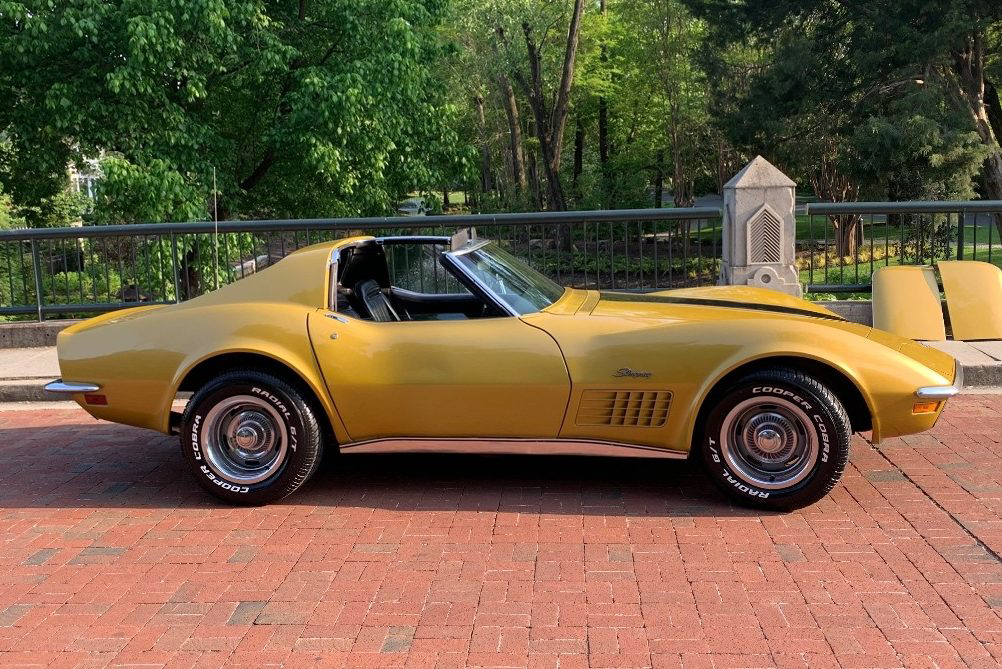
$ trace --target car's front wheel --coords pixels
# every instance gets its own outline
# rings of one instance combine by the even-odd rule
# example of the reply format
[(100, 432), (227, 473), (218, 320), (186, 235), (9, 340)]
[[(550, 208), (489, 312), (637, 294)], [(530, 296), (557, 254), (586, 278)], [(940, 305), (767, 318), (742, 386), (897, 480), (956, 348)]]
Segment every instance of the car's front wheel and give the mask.
[(315, 470), (322, 451), (322, 432), (311, 403), (300, 390), (275, 376), (256, 370), (231, 371), (211, 380), (196, 392), (188, 403), (182, 420), (180, 440), (183, 456), (200, 485), (215, 496), (227, 501), (242, 504), (264, 504), (289, 495), (303, 484)]
[(835, 395), (817, 379), (792, 369), (778, 368), (754, 372), (736, 381), (711, 398), (712, 405), (705, 418), (699, 453), (703, 466), (715, 484), (731, 497), (743, 503), (764, 508), (788, 510), (802, 507), (816, 502), (832, 490), (842, 475), (848, 459), (851, 427), (846, 411)]

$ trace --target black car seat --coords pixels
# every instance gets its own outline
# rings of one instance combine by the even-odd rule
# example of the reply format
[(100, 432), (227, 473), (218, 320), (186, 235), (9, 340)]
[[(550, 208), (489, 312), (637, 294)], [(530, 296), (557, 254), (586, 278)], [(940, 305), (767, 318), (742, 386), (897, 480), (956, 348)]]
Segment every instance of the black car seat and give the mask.
[(354, 288), (354, 293), (362, 302), (374, 322), (385, 322), (400, 321), (400, 318), (377, 281), (373, 279), (368, 279), (359, 282)]

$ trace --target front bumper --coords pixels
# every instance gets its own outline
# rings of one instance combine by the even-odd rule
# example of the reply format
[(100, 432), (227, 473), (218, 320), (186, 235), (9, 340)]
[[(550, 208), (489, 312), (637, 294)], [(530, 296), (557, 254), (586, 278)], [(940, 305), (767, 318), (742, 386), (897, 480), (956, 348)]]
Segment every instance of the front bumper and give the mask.
[(76, 382), (65, 382), (60, 378), (45, 385), (44, 390), (51, 393), (62, 394), (92, 393), (100, 390), (100, 386), (92, 383)]
[(955, 396), (960, 392), (963, 387), (963, 368), (958, 360), (956, 361), (954, 383), (949, 386), (928, 386), (918, 388), (915, 392), (915, 396), (920, 399), (935, 400), (945, 400)]

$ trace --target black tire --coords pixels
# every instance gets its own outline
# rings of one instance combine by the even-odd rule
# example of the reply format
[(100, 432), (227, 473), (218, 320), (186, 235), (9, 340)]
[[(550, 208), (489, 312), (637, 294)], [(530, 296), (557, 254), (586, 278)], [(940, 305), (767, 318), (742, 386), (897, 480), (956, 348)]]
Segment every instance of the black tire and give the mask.
[(225, 373), (209, 381), (193, 395), (186, 408), (181, 423), (180, 443), (183, 456), (199, 484), (209, 492), (222, 500), (242, 505), (261, 505), (283, 498), (298, 489), (316, 470), (323, 450), (323, 430), (317, 420), (315, 410), (303, 391), (270, 374), (252, 368)]
[(697, 437), (697, 455), (712, 481), (727, 495), (745, 505), (776, 510), (792, 510), (812, 504), (827, 495), (838, 482), (848, 461), (851, 427), (847, 413), (837, 398), (824, 384), (805, 374), (789, 368), (774, 368), (751, 373), (711, 396), (702, 431)]

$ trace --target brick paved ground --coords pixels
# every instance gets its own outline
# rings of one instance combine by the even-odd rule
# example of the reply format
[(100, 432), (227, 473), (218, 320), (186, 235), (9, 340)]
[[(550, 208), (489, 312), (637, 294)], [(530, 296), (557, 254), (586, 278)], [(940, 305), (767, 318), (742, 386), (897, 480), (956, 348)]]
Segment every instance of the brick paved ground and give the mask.
[(596, 459), (350, 456), (324, 469), (304, 491), (281, 504), (251, 510), (214, 504), (183, 471), (174, 439), (92, 421), (76, 410), (0, 412), (0, 666), (127, 666), (508, 667), (997, 667), (1002, 661), (1002, 396), (976, 395), (957, 399), (933, 434), (873, 446), (857, 437), (844, 484), (817, 506), (785, 516), (731, 508), (687, 463)]

